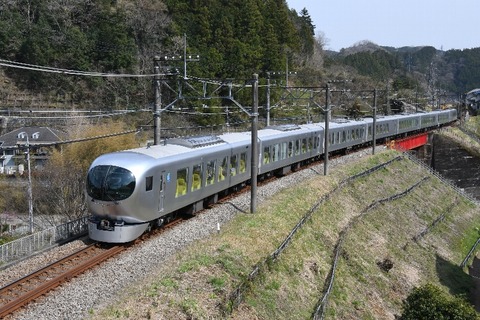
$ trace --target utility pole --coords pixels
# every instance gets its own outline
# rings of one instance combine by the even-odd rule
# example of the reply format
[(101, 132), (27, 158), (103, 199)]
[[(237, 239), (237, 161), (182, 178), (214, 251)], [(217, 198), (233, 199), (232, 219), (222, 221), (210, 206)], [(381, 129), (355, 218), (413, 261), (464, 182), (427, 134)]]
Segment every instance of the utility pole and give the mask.
[(372, 152), (373, 156), (375, 154), (376, 142), (376, 120), (377, 102), (377, 90), (375, 87), (373, 94), (373, 116), (372, 139), (372, 143), (373, 147)]
[(258, 148), (257, 139), (258, 131), (257, 133), (258, 115), (258, 74), (253, 74), (254, 80), (252, 87), (253, 89), (253, 104), (251, 117), (252, 122), (251, 145), (252, 149), (251, 150), (251, 207), (250, 212), (255, 214), (256, 210), (257, 198), (256, 199), (257, 191), (257, 185), (258, 163)]
[(187, 62), (199, 61), (200, 57), (199, 55), (191, 55), (187, 56), (187, 37), (185, 33), (184, 35), (184, 54), (183, 58), (184, 66), (184, 79), (187, 79)]
[(155, 55), (154, 60), (154, 89), (155, 97), (153, 117), (154, 117), (154, 145), (159, 145), (161, 136), (161, 119), (160, 115), (161, 109), (161, 91), (160, 68), (160, 57)]
[(288, 89), (288, 72), (289, 74), (288, 67), (288, 53), (286, 56), (286, 86)]
[(30, 150), (28, 134), (27, 132), (27, 145), (26, 143), (27, 151), (27, 155), (26, 153), (27, 159), (28, 180), (28, 187), (29, 217), (29, 231), (32, 235), (34, 227), (33, 214), (33, 199), (32, 186), (31, 171)]
[(330, 107), (330, 91), (329, 84), (327, 81), (326, 86), (326, 95), (325, 114), (325, 118), (324, 139), (324, 176), (328, 175), (328, 141), (329, 129)]
[[(199, 56), (187, 56), (187, 39), (185, 33), (184, 38), (184, 52), (183, 56), (164, 56), (160, 57), (158, 55), (154, 57), (154, 93), (155, 97), (153, 117), (154, 117), (154, 145), (160, 144), (161, 138), (161, 112), (162, 112), (174, 105), (174, 103), (180, 98), (178, 98), (173, 102), (169, 104), (162, 110), (162, 96), (161, 89), (162, 82), (160, 70), (160, 61), (183, 61), (183, 74), (184, 80), (187, 80), (187, 62), (194, 61), (199, 61)], [(178, 95), (181, 96), (181, 91), (179, 91)]]
[(267, 114), (266, 121), (266, 126), (268, 127), (270, 124), (270, 72), (267, 72), (267, 88), (266, 105)]

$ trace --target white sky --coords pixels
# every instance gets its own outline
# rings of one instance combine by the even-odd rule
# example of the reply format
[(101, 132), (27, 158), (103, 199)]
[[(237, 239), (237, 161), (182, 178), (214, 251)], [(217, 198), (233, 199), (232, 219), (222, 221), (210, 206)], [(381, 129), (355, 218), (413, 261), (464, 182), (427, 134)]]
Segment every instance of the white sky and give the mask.
[(471, 48), (480, 47), (480, 0), (354, 0), (286, 0), (289, 7), (299, 12), (306, 7), (315, 25), (316, 33), (323, 32), (327, 41), (327, 49), (338, 51), (343, 48), (349, 47), (362, 40), (369, 40), (379, 45), (396, 47), (429, 45), (442, 50)]

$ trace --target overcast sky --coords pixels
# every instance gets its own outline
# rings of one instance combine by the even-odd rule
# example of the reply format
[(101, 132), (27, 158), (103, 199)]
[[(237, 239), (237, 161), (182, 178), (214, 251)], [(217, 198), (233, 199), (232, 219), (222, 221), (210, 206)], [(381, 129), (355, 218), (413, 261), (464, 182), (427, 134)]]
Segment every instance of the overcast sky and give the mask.
[(327, 41), (327, 49), (338, 51), (342, 48), (349, 47), (362, 40), (369, 40), (379, 45), (396, 47), (429, 45), (442, 50), (471, 48), (480, 47), (480, 0), (355, 0), (286, 0), (290, 8), (300, 12), (303, 8), (307, 8), (315, 26), (316, 33), (323, 32)]

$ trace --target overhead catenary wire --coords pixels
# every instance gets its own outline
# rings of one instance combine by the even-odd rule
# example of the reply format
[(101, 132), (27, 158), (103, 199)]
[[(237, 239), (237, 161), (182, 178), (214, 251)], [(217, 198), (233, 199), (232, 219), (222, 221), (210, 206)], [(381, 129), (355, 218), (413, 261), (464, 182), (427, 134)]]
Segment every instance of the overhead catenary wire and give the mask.
[[(0, 59), (0, 66), (12, 68), (43, 72), (60, 74), (69, 75), (81, 76), (98, 77), (109, 77), (132, 78), (136, 78), (149, 77), (153, 78), (156, 74), (132, 74), (118, 73), (120, 74), (112, 73), (106, 73), (75, 70), (66, 69), (50, 67), (24, 63), (18, 62), (2, 59)], [(172, 75), (176, 75), (176, 73), (166, 73), (162, 76)]]

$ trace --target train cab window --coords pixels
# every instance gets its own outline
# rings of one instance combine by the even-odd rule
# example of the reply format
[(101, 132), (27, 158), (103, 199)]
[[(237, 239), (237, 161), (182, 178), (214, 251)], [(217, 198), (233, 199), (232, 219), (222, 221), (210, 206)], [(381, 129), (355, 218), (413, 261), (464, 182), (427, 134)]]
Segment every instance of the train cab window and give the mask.
[(216, 161), (217, 160), (212, 160), (208, 162), (207, 161), (206, 174), (206, 179), (205, 184), (206, 186), (214, 184), (215, 180)]
[(223, 158), (223, 159), (218, 171), (218, 181), (222, 181), (225, 180), (227, 174), (228, 166), (228, 157)]
[(235, 176), (237, 172), (238, 161), (237, 157), (239, 157), (236, 155), (232, 155), (231, 158), (230, 164), (230, 168), (231, 176)]
[(195, 191), (200, 189), (202, 184), (202, 164), (198, 164), (193, 166), (192, 183), (191, 187), (191, 191)]
[(295, 143), (295, 155), (299, 155), (300, 153), (300, 140), (296, 140)]
[(281, 144), (280, 157), (281, 160), (286, 159), (287, 155), (287, 144), (288, 143), (284, 142)]
[(135, 189), (136, 182), (135, 177), (131, 171), (117, 166), (107, 166), (101, 165), (93, 168), (88, 172), (87, 181), (87, 193), (94, 199), (105, 201), (118, 201), (126, 199), (131, 196)]
[(269, 149), (270, 150), (268, 146), (266, 147), (264, 147), (263, 156), (263, 164), (268, 164), (270, 161), (270, 153)]
[(188, 187), (187, 189), (188, 175), (188, 168), (184, 168), (177, 171), (177, 179), (176, 194), (176, 198), (177, 198), (186, 194)]
[(293, 155), (293, 143), (291, 140), (288, 144), (288, 157), (292, 157)]
[(240, 160), (239, 169), (239, 173), (244, 173), (246, 172), (247, 158), (247, 154), (248, 153), (244, 152), (240, 154)]
[(146, 187), (146, 191), (151, 191), (153, 188), (153, 176), (148, 176), (150, 177), (146, 177), (145, 182)]

